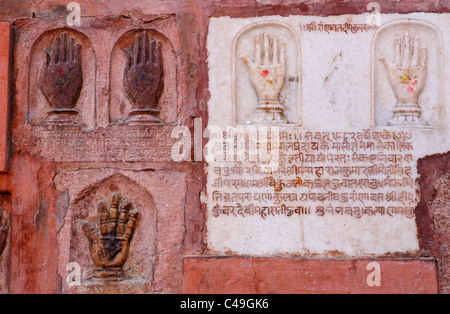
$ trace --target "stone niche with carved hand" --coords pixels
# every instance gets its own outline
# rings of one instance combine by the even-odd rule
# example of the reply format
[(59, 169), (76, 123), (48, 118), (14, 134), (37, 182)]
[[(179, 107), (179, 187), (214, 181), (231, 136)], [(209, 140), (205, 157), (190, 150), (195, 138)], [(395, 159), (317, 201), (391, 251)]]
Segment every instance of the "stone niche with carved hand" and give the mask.
[(286, 79), (286, 57), (285, 44), (280, 44), (278, 38), (271, 38), (269, 34), (265, 33), (261, 33), (255, 37), (255, 54), (254, 61), (250, 60), (247, 56), (242, 56), (242, 61), (247, 65), (249, 73), (249, 78), (258, 96), (258, 100), (254, 122), (258, 124), (286, 124), (287, 121), (283, 114), (284, 106), (280, 99), (280, 94), (285, 85)]
[(105, 278), (117, 280), (121, 280), (124, 276), (123, 267), (127, 260), (129, 254), (131, 243), (139, 217), (139, 211), (133, 207), (132, 203), (124, 198), (118, 193), (114, 193), (107, 202), (105, 199), (98, 204), (98, 220), (97, 224), (87, 220), (83, 224), (83, 230), (89, 241), (89, 249), (96, 268), (94, 272), (94, 277), (99, 278)]
[(67, 33), (63, 31), (60, 35), (55, 37), (51, 52), (45, 49), (45, 61), (44, 68), (39, 78), (39, 86), (45, 97), (52, 108), (49, 112), (48, 122), (72, 122), (71, 116), (79, 114), (75, 108), (80, 95), (83, 84), (83, 75), (81, 63), (81, 46), (72, 37), (68, 38)]
[(133, 49), (124, 49), (127, 59), (124, 74), (124, 90), (133, 105), (133, 108), (130, 113), (130, 119), (138, 121), (143, 121), (161, 123), (159, 116), (160, 111), (159, 106), (159, 102), (164, 89), (164, 74), (161, 50), (161, 43), (153, 39), (149, 40), (147, 32), (143, 32), (140, 34), (136, 35)]
[[(27, 122), (32, 125), (73, 126), (77, 125), (90, 128), (95, 127), (96, 89), (95, 77), (96, 67), (96, 60), (94, 50), (91, 42), (87, 36), (73, 29), (59, 28), (43, 32), (34, 42), (31, 49), (31, 55), (29, 65), (29, 89), (27, 105)], [(35, 31), (40, 32), (38, 26)]]
[[(181, 280), (182, 259), (181, 255), (184, 232), (184, 211), (183, 201), (186, 195), (181, 192), (186, 188), (184, 174), (153, 171), (120, 170), (108, 168), (101, 168), (94, 170), (64, 171), (55, 176), (58, 191), (67, 191), (67, 199), (70, 199), (65, 220), (58, 235), (58, 243), (59, 251), (58, 268), (61, 278), (70, 280), (71, 271), (67, 268), (70, 263), (78, 263), (81, 270), (78, 284), (63, 283), (63, 293), (96, 293), (108, 294), (115, 293), (178, 293)], [(167, 184), (163, 184), (167, 178)]]
[(372, 88), (371, 98), (372, 122), (374, 126), (399, 128), (420, 129), (434, 129), (446, 125), (445, 90), (446, 75), (445, 70), (445, 43), (441, 31), (434, 23), (427, 20), (415, 19), (397, 19), (383, 24), (375, 33), (372, 40), (372, 76), (371, 80)]
[(426, 125), (426, 122), (422, 121), (422, 109), (419, 103), (419, 99), (425, 87), (427, 79), (427, 48), (420, 45), (420, 39), (416, 38), (412, 46), (410, 36), (407, 32), (404, 36), (403, 44), (399, 37), (396, 38), (394, 50), (395, 50), (395, 57), (393, 62), (383, 55), (380, 59), (384, 64), (388, 74), (389, 82), (397, 98), (397, 103), (393, 111), (394, 115), (389, 124), (393, 126), (410, 125)]
[(161, 125), (174, 123), (177, 118), (177, 106), (173, 106), (178, 102), (177, 83), (177, 66), (174, 47), (171, 41), (164, 34), (152, 29), (133, 29), (123, 33), (116, 42), (111, 52), (110, 65), (110, 77), (109, 124), (123, 124), (135, 126), (144, 125)]
[[(212, 102), (216, 99), (222, 103), (231, 102), (231, 110), (223, 112), (219, 121), (214, 121), (212, 125), (218, 125), (229, 117), (234, 125), (263, 125), (296, 126), (302, 125), (302, 76), (301, 65), (302, 51), (299, 37), (295, 29), (290, 25), (281, 21), (270, 20), (251, 23), (243, 23), (238, 27), (239, 31), (229, 35), (231, 42), (231, 59), (229, 57), (224, 36), (210, 36), (211, 42), (207, 45), (210, 50), (209, 63), (218, 62), (224, 66), (211, 70), (215, 76), (214, 81), (218, 83), (209, 85), (213, 95), (216, 87), (218, 92), (217, 98), (212, 97)], [(225, 84), (224, 73), (231, 73), (231, 95), (228, 89), (223, 86)], [(227, 70), (229, 63), (231, 71)], [(226, 20), (223, 25), (226, 29)], [(210, 109), (216, 106), (210, 106)]]

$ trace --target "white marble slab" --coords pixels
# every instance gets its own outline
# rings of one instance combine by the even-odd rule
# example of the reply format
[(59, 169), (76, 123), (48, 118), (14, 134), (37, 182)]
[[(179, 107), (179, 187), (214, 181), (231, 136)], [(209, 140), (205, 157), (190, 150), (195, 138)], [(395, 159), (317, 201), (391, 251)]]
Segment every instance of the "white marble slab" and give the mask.
[[(407, 15), (381, 15), (380, 26), (368, 25), (368, 14), (326, 17), (304, 16), (281, 17), (277, 16), (237, 19), (227, 17), (211, 18), (208, 40), (209, 87), (212, 96), (208, 104), (211, 130), (243, 129), (261, 131), (274, 129), (273, 145), (280, 148), (280, 159), (274, 172), (253, 173), (248, 169), (266, 165), (258, 161), (251, 161), (238, 151), (233, 158), (223, 161), (209, 161), (207, 190), (208, 202), (207, 238), (209, 253), (266, 256), (366, 256), (416, 252), (419, 248), (414, 209), (420, 199), (416, 168), (418, 158), (450, 150), (448, 109), (445, 91), (450, 88), (448, 63), (449, 57), (449, 14), (416, 13)], [(270, 215), (254, 214), (254, 206), (274, 209)], [(261, 180), (259, 185), (247, 186), (242, 181)], [(311, 194), (326, 196), (326, 200), (311, 199)], [(288, 208), (297, 209), (297, 214), (288, 215)], [(224, 175), (223, 171), (234, 169), (235, 173)], [(321, 186), (325, 182), (334, 182), (334, 186)], [(293, 156), (303, 153), (302, 160)], [(355, 208), (360, 208), (361, 214), (355, 213)]]

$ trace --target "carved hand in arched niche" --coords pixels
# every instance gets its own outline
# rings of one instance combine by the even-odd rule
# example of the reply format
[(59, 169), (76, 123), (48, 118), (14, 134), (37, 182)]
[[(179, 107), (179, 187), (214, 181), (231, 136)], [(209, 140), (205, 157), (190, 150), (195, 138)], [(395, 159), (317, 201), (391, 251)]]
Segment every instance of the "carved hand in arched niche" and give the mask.
[(44, 68), (39, 79), (39, 86), (54, 112), (72, 112), (77, 113), (74, 109), (80, 96), (83, 84), (83, 78), (81, 62), (81, 46), (72, 38), (67, 39), (67, 33), (63, 32), (60, 36), (56, 36), (54, 42), (51, 53), (45, 49), (45, 56), (46, 56)]
[(121, 278), (123, 275), (122, 269), (128, 258), (131, 243), (135, 230), (139, 216), (138, 210), (133, 208), (133, 204), (129, 201), (125, 199), (118, 193), (115, 193), (111, 196), (109, 201), (101, 201), (98, 205), (98, 225), (90, 221), (85, 221), (82, 227), (89, 241), (89, 245), (90, 253), (96, 267), (95, 276), (100, 278), (113, 277)]
[(420, 122), (422, 110), (419, 105), (419, 98), (425, 87), (427, 76), (427, 67), (428, 53), (426, 47), (420, 47), (420, 39), (416, 37), (413, 47), (411, 47), (411, 38), (407, 32), (404, 36), (403, 46), (400, 38), (396, 38), (395, 45), (395, 54), (394, 63), (383, 55), (380, 59), (384, 64), (388, 74), (389, 82), (397, 98), (397, 104), (394, 113), (394, 118), (390, 124), (416, 122)]
[(156, 115), (159, 113), (158, 104), (164, 89), (164, 74), (161, 47), (161, 43), (153, 39), (149, 41), (147, 31), (135, 36), (133, 51), (126, 49), (124, 50), (127, 61), (124, 74), (124, 89), (134, 107), (130, 115), (141, 114), (151, 114)]
[(279, 54), (279, 43), (277, 38), (274, 38), (272, 43), (271, 43), (269, 34), (261, 34), (256, 36), (255, 41), (255, 60), (251, 61), (248, 57), (244, 56), (241, 58), (247, 66), (249, 70), (249, 77), (252, 84), (258, 95), (258, 100), (263, 101), (279, 101), (281, 90), (283, 89), (286, 79), (286, 58), (285, 45), (281, 43), (281, 54)]
[(258, 34), (255, 39), (255, 58), (252, 62), (246, 55), (241, 58), (248, 68), (249, 76), (252, 85), (256, 92), (258, 98), (257, 111), (255, 117), (255, 122), (260, 123), (288, 123), (283, 114), (284, 106), (280, 100), (280, 95), (286, 81), (286, 49), (285, 44), (281, 44), (280, 50), (278, 38), (271, 40), (269, 34)]

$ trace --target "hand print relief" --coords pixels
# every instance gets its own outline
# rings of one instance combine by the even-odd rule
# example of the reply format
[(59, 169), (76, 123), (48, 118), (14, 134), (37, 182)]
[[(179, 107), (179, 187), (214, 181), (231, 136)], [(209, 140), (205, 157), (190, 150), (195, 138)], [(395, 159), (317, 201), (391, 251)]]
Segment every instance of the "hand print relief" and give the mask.
[(295, 31), (290, 25), (276, 21), (268, 21), (250, 24), (235, 35), (232, 44), (233, 49), (232, 68), (232, 99), (233, 107), (232, 118), (236, 125), (301, 125), (301, 53), (300, 41)]
[(146, 125), (161, 125), (170, 124), (176, 121), (178, 111), (177, 74), (177, 63), (173, 42), (162, 33), (153, 29), (133, 29), (122, 34), (116, 42), (111, 52), (109, 72), (110, 78), (109, 87), (110, 91), (108, 123), (112, 125), (123, 124), (131, 126)]
[(280, 94), (285, 85), (286, 79), (286, 54), (285, 43), (280, 44), (278, 38), (271, 38), (268, 33), (257, 35), (255, 39), (255, 54), (254, 61), (250, 60), (246, 55), (241, 58), (248, 68), (250, 81), (258, 96), (258, 103), (256, 108), (255, 123), (263, 123), (286, 124), (287, 121), (283, 114), (284, 105), (280, 102)]
[(45, 125), (60, 126), (77, 126), (92, 128), (96, 126), (96, 105), (97, 101), (96, 86), (96, 60), (93, 46), (88, 37), (82, 33), (72, 29), (58, 28), (43, 32), (33, 43), (31, 47), (28, 68), (28, 80), (27, 123), (34, 126)]
[(161, 49), (161, 44), (153, 39), (149, 40), (147, 31), (135, 36), (134, 47), (132, 51), (128, 49), (124, 49), (127, 59), (124, 74), (124, 89), (132, 104), (133, 108), (130, 113), (131, 119), (145, 121), (161, 122), (158, 116), (160, 112), (159, 103), (164, 87), (164, 76)]
[(68, 38), (67, 32), (64, 32), (60, 35), (55, 37), (51, 51), (45, 49), (45, 61), (44, 68), (39, 79), (39, 86), (52, 109), (48, 112), (50, 116), (47, 120), (49, 122), (69, 122), (72, 120), (71, 116), (79, 114), (75, 108), (80, 95), (83, 84), (83, 75), (81, 63), (81, 46), (72, 37)]
[(139, 217), (139, 211), (135, 209), (130, 201), (123, 199), (119, 193), (115, 193), (111, 196), (109, 201), (101, 201), (98, 205), (98, 224), (88, 221), (83, 222), (83, 230), (89, 241), (89, 247), (92, 259), (96, 267), (94, 274), (95, 278), (114, 278), (121, 279), (124, 275), (122, 269), (128, 258), (131, 243)]
[[(164, 171), (147, 172), (143, 171), (111, 169), (100, 167), (95, 169), (64, 171), (56, 175), (55, 180), (58, 191), (67, 191), (70, 198), (65, 221), (58, 236), (58, 246), (63, 254), (59, 254), (59, 271), (65, 279), (67, 273), (66, 268), (69, 263), (78, 262), (82, 270), (80, 286), (63, 285), (63, 293), (122, 293), (141, 293), (164, 292), (169, 290), (159, 289), (159, 282), (176, 285), (175, 281), (166, 278), (177, 278), (176, 272), (182, 264), (182, 259), (178, 257), (182, 249), (178, 244), (182, 242), (184, 233), (184, 211), (183, 202), (186, 185), (183, 174), (174, 173), (168, 174)], [(171, 182), (164, 190), (165, 196), (154, 198), (152, 191), (160, 191), (163, 178)], [(171, 208), (170, 212), (158, 209)], [(162, 264), (167, 266), (159, 268)]]
[(388, 123), (393, 126), (404, 125), (425, 125), (421, 117), (423, 111), (419, 104), (419, 98), (425, 87), (427, 79), (427, 61), (428, 53), (426, 47), (421, 47), (419, 38), (415, 39), (412, 46), (410, 35), (406, 32), (403, 42), (397, 37), (395, 41), (395, 57), (393, 62), (383, 55), (380, 59), (384, 64), (388, 74), (389, 83), (394, 91), (397, 98), (397, 103), (394, 110), (394, 116)]
[[(29, 76), (28, 83), (27, 122), (31, 125), (76, 125), (88, 129), (120, 124), (137, 125), (171, 124), (176, 121), (178, 112), (177, 65), (173, 43), (174, 38), (169, 38), (164, 34), (153, 29), (130, 29), (122, 34), (109, 34), (116, 43), (108, 49), (97, 42), (91, 43), (91, 34), (67, 28), (58, 28), (44, 31), (40, 36), (30, 37), (28, 42), (32, 41), (28, 70)], [(96, 49), (109, 58), (103, 57), (101, 62), (97, 63)], [(173, 26), (167, 24), (167, 29)]]
[(444, 89), (445, 76), (444, 71), (444, 48), (441, 31), (428, 21), (413, 20), (397, 20), (384, 24), (374, 35), (372, 49), (372, 115), (374, 125), (384, 126), (426, 129), (439, 127), (445, 124)]

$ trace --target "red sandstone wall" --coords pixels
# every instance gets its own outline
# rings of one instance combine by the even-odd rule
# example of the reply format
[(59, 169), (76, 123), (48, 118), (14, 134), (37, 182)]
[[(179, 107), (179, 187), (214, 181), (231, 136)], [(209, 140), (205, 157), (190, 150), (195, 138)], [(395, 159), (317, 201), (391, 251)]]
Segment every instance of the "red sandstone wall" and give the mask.
[[(205, 184), (204, 163), (149, 162), (139, 171), (165, 173), (173, 173), (185, 185), (183, 208), (183, 223), (177, 226), (183, 237), (171, 258), (177, 260), (181, 266), (168, 270), (173, 260), (166, 260), (162, 251), (155, 266), (161, 274), (158, 281), (151, 287), (146, 287), (146, 292), (189, 293), (422, 293), (449, 293), (448, 256), (449, 234), (448, 199), (448, 155), (428, 157), (420, 165), (422, 200), (417, 209), (417, 220), (422, 251), (420, 255), (401, 259), (380, 260), (384, 281), (381, 289), (369, 288), (366, 283), (368, 260), (353, 261), (244, 258), (240, 257), (210, 258), (202, 256), (205, 244), (205, 205), (201, 203), (200, 194)], [(28, 143), (23, 142), (29, 135), (30, 130), (25, 127), (27, 95), (21, 92), (26, 86), (26, 77), (22, 76), (29, 59), (15, 52), (28, 46), (26, 31), (32, 31), (33, 23), (64, 25), (67, 14), (66, 5), (68, 1), (47, 1), (1, 0), (0, 5), (0, 118), (0, 186), (4, 211), (10, 213), (11, 225), (7, 248), (8, 260), (2, 267), (6, 285), (0, 292), (19, 293), (62, 293), (65, 278), (61, 277), (57, 262), (63, 251), (58, 245), (58, 236), (66, 217), (69, 201), (66, 193), (57, 189), (55, 179), (59, 173), (80, 171), (94, 167), (98, 169), (106, 168), (139, 170), (126, 164), (107, 164), (79, 163), (59, 164), (30, 152)], [(364, 13), (370, 0), (327, 1), (305, 0), (274, 1), (267, 5), (255, 0), (232, 0), (120, 1), (105, 1), (87, 0), (80, 2), (84, 30), (93, 33), (117, 27), (158, 27), (165, 23), (172, 23), (168, 31), (177, 43), (177, 62), (179, 78), (179, 101), (178, 122), (193, 129), (193, 118), (203, 118), (203, 126), (207, 125), (208, 77), (206, 42), (209, 16), (249, 17), (267, 15), (331, 15)], [(450, 12), (450, 1), (379, 0), (383, 13), (437, 12)], [(161, 180), (161, 193), (170, 188), (172, 182)], [(161, 217), (170, 219), (171, 212)], [(8, 31), (11, 27), (13, 37)]]

